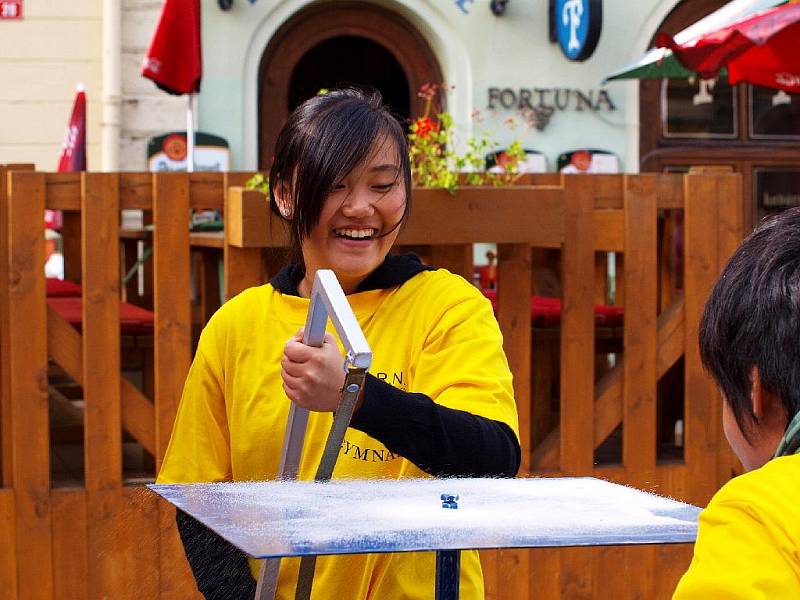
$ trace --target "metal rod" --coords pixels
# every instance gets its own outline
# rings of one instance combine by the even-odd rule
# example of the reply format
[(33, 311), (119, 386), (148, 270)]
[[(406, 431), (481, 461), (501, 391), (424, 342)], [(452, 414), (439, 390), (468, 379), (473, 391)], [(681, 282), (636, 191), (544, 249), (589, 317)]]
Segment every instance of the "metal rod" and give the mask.
[[(372, 352), (333, 271), (320, 269), (315, 275), (304, 333), (303, 343), (320, 348), (323, 343), (328, 317), (330, 317), (346, 351), (344, 366), (347, 373), (342, 391), (342, 398), (337, 409), (315, 477), (315, 481), (328, 481), (332, 474), (345, 435), (363, 387), (367, 369), (371, 366)], [(279, 479), (297, 479), (308, 420), (308, 410), (299, 407), (292, 403), (289, 413), (279, 469)], [(271, 558), (263, 561), (255, 596), (256, 600), (272, 600), (276, 595), (280, 558)], [(316, 556), (301, 558), (301, 568), (295, 595), (297, 600), (309, 598), (313, 579)]]
[(460, 592), (459, 588), (460, 582), (460, 550), (439, 550), (436, 554), (436, 569), (435, 600), (458, 600)]

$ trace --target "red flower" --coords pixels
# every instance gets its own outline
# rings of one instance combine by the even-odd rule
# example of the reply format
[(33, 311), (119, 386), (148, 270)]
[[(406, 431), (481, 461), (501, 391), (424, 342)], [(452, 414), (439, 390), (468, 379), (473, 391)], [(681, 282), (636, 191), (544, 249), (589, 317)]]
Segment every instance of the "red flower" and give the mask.
[(437, 93), (437, 88), (436, 84), (428, 83), (422, 85), (418, 93), (418, 97), (428, 100), (432, 99)]
[(420, 138), (425, 138), (432, 132), (438, 132), (438, 123), (434, 122), (430, 117), (423, 117), (416, 120), (412, 125), (412, 131)]

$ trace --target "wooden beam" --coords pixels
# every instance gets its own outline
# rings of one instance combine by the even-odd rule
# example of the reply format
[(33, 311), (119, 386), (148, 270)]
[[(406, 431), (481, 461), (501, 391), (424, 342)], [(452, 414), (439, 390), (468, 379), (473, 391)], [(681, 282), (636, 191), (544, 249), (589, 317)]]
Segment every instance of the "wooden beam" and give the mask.
[(594, 263), (594, 235), (593, 218), (594, 178), (576, 175), (564, 177), (564, 243), (562, 253), (563, 300), (561, 318), (561, 358), (560, 379), (561, 385), (560, 408), (560, 468), (566, 475), (587, 475), (591, 473), (594, 460), (593, 430), (594, 412), (594, 307), (593, 303)]
[[(128, 379), (120, 378), (121, 414), (122, 426), (132, 436), (151, 454), (155, 456), (155, 420), (153, 404)], [(51, 358), (65, 370), (73, 380), (79, 384), (83, 384), (82, 336), (64, 319), (48, 306), (47, 311), (47, 323), (48, 347)]]
[(50, 525), (50, 470), (45, 293), (45, 278), (42, 266), (45, 261), (45, 248), (43, 215), (45, 208), (45, 181), (43, 173), (11, 172), (8, 197), (9, 253), (8, 322), (2, 324), (9, 329), (9, 368), (8, 373), (11, 409), (12, 461), (11, 485), (14, 489), (16, 521), (16, 556), (27, 558), (17, 563), (18, 597), (50, 599), (53, 593), (52, 566), (52, 539)]
[(658, 287), (656, 229), (657, 220), (656, 179), (651, 175), (627, 175), (625, 179), (625, 256), (626, 260), (625, 297), (636, 299), (625, 306), (624, 338), (623, 431), (623, 462), (631, 484), (641, 487), (652, 484), (655, 476), (657, 445), (656, 437), (657, 409), (656, 405), (658, 340), (657, 315), (657, 291)]
[[(620, 423), (622, 419), (623, 370), (624, 359), (614, 369), (606, 374), (595, 387), (594, 447), (598, 447)], [(661, 314), (658, 319), (658, 333), (656, 369), (659, 379), (671, 368), (684, 353), (684, 302), (681, 296), (669, 309)], [(532, 453), (532, 471), (551, 471), (558, 469), (558, 452), (560, 441), (560, 430), (556, 427)]]
[(191, 361), (191, 341), (189, 257), (189, 179), (187, 173), (153, 174), (153, 185), (154, 253), (153, 257), (155, 325), (155, 435), (157, 468), (159, 468), (168, 444), (184, 382)]

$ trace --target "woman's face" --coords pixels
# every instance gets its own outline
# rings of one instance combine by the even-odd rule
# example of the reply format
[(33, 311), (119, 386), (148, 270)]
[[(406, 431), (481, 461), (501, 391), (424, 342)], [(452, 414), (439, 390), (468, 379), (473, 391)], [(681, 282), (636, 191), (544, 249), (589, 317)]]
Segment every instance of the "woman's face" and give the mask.
[(400, 162), (395, 145), (388, 139), (383, 139), (366, 160), (336, 184), (324, 203), (318, 223), (301, 244), (307, 274), (300, 286), (301, 295), (309, 296), (315, 272), (319, 269), (333, 269), (346, 293), (352, 293), (360, 283), (381, 264), (399, 234), (398, 224), (402, 218), (406, 203), (404, 182), (399, 174)]

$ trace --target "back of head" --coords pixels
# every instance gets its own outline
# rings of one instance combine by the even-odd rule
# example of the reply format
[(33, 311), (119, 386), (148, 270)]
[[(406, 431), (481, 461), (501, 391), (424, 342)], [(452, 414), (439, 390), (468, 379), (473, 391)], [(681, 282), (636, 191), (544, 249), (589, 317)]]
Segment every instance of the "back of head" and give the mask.
[(790, 421), (800, 410), (800, 207), (787, 210), (763, 222), (741, 245), (732, 256), (715, 286), (705, 308), (700, 327), (700, 349), (703, 362), (721, 388), (741, 430), (746, 433), (755, 417), (750, 400), (751, 384), (750, 374), (753, 367), (758, 369), (763, 389), (781, 402)]
[(380, 92), (346, 88), (318, 95), (303, 102), (290, 116), (277, 138), (273, 164), (270, 171), (270, 202), (273, 212), (278, 214), (274, 193), (276, 186), (283, 186), (294, 204), (291, 228), (294, 250), (298, 252), (300, 244), (318, 222), (324, 201), (337, 183), (370, 156), (381, 143), (392, 143), (398, 152), (399, 176), (403, 181), (406, 193), (406, 217), (410, 208), (411, 186), (410, 162), (404, 128), (384, 104)]

